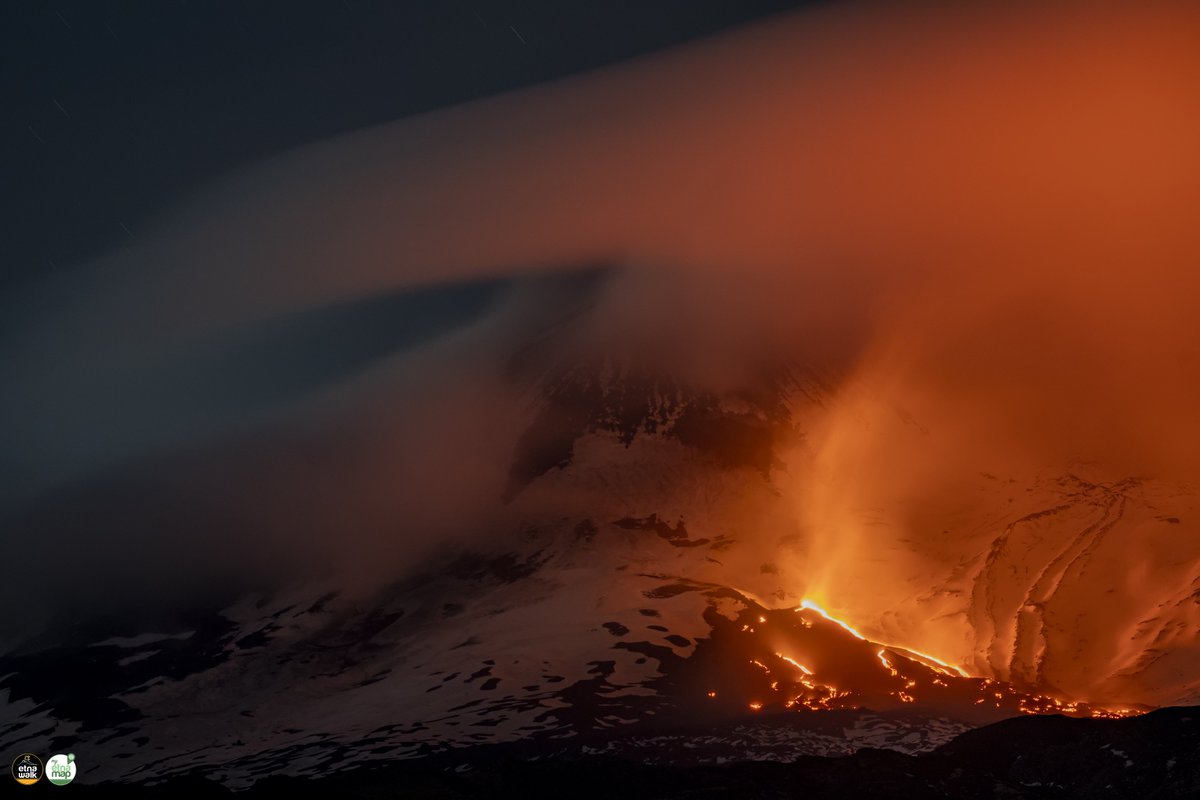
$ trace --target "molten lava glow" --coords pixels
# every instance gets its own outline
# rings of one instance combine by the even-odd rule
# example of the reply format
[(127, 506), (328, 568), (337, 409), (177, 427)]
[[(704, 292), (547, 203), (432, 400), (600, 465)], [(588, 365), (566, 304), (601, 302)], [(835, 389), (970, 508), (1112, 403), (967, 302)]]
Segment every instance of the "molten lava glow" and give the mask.
[[(962, 668), (945, 662), (931, 655), (900, 644), (880, 642), (886, 646), (901, 649), (922, 661), (933, 662), (927, 666), (950, 675), (949, 670), (953, 670), (961, 677), (971, 677)], [(861, 634), (854, 628), (842, 620), (835, 618), (814, 602), (806, 598), (796, 610), (797, 612), (804, 611), (814, 611), (825, 619), (839, 626), (860, 640), (868, 641), (866, 637)], [(878, 653), (881, 660), (888, 669), (892, 669), (883, 656), (883, 649)]]
[(775, 655), (795, 667), (808, 676), (812, 676), (813, 672), (807, 667), (792, 658), (781, 653), (776, 653)]
[(937, 671), (947, 674), (951, 674), (948, 670), (953, 670), (961, 677), (970, 677), (968, 673), (959, 667), (945, 662), (937, 658), (926, 653), (897, 645), (893, 646), (900, 647), (921, 660), (933, 662), (930, 666)]
[[(796, 611), (796, 647), (806, 648), (802, 628), (812, 628), (817, 616), (833, 624), (858, 641), (843, 640), (837, 647), (849, 650), (827, 650), (815, 670), (788, 655), (773, 649), (774, 657), (794, 668), (800, 674), (772, 675), (772, 669), (779, 666), (768, 659), (750, 659), (750, 663), (771, 677), (770, 687), (785, 708), (818, 711), (841, 708), (872, 707), (873, 703), (927, 704), (933, 707), (947, 704), (970, 703), (1010, 714), (1060, 714), (1109, 718), (1118, 718), (1143, 713), (1147, 710), (1121, 706), (1107, 707), (1082, 701), (1069, 701), (1042, 694), (1028, 693), (1009, 682), (968, 675), (963, 669), (905, 646), (876, 642), (864, 636), (848, 623), (832, 615), (811, 599), (804, 599)], [(861, 653), (864, 645), (886, 674), (872, 677), (861, 671), (844, 673), (845, 662), (839, 663), (846, 653)], [(831, 678), (839, 684), (849, 675), (853, 683), (848, 689), (839, 689), (828, 682)], [(842, 634), (829, 630), (838, 640)], [(772, 701), (755, 701), (760, 705)]]
[(814, 602), (806, 598), (802, 602), (800, 606), (796, 611), (810, 610), (816, 612), (827, 620), (836, 624), (860, 640), (866, 640), (866, 637), (862, 635), (855, 629), (844, 622), (832, 616)]

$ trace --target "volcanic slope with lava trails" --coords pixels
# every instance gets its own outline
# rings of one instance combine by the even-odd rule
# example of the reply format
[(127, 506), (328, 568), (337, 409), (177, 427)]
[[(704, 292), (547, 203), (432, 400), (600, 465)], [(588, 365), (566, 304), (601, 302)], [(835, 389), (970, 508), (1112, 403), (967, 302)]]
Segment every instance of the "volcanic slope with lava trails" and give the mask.
[[(826, 377), (788, 365), (765, 366), (748, 385), (717, 391), (618, 360), (518, 368), (536, 400), (514, 458), (505, 502), (497, 507), (487, 536), (443, 551), (375, 586), (336, 575), (247, 594), (232, 604), (154, 615), (99, 616), (0, 655), (0, 690), (6, 691), (0, 741), (10, 749), (91, 752), (97, 779), (135, 780), (198, 771), (237, 787), (271, 774), (316, 775), (367, 761), (422, 757), (459, 748), (526, 741), (554, 752), (573, 746), (673, 763), (706, 751), (730, 760), (841, 754), (872, 746), (920, 753), (975, 725), (1019, 714), (1120, 715), (1139, 709), (1123, 703), (1094, 707), (1050, 686), (1002, 681), (899, 629), (894, 636), (867, 635), (882, 616), (856, 617), (806, 597), (804, 578), (829, 564), (797, 519), (795, 488), (812, 462), (803, 434), (835, 401)], [(947, 569), (952, 579), (1001, 585), (1001, 565), (1015, 550), (979, 548), (965, 569)], [(878, 559), (859, 568), (906, 564), (881, 532)], [(1071, 514), (1042, 516), (1044, 537), (1071, 542), (1073, 532), (1053, 526)], [(958, 529), (994, 531), (1004, 516), (989, 507), (987, 525), (963, 522)], [(1092, 506), (1086, 496), (1057, 502), (1086, 513)], [(940, 597), (970, 597), (949, 584)], [(904, 588), (902, 575), (882, 589)], [(1027, 503), (1049, 502), (1036, 492)]]
[[(5, 685), (20, 719), (4, 728), (6, 746), (33, 741), (51, 750), (68, 739), (97, 759), (102, 778), (127, 780), (196, 770), (235, 786), (268, 774), (313, 775), (361, 761), (422, 756), (467, 746), (523, 740), (541, 743), (548, 751), (605, 752), (661, 763), (686, 763), (705, 754), (731, 761), (849, 753), (863, 747), (888, 747), (911, 753), (931, 749), (971, 726), (1026, 712), (1109, 713), (1103, 710), (1024, 693), (1005, 683), (969, 676), (901, 647), (868, 641), (815, 607), (769, 608), (731, 587), (658, 573), (633, 573), (631, 562), (614, 563), (595, 545), (600, 536), (637, 537), (628, 550), (683, 549), (665, 538), (614, 522), (601, 526), (574, 524), (555, 534), (530, 538), (526, 554), (458, 556), (425, 576), (390, 587), (369, 601), (332, 591), (314, 600), (293, 595), (254, 599), (205, 619), (180, 620), (192, 628), (133, 638), (119, 637), (6, 658)], [(82, 657), (94, 665), (88, 684), (67, 695), (51, 681)]]

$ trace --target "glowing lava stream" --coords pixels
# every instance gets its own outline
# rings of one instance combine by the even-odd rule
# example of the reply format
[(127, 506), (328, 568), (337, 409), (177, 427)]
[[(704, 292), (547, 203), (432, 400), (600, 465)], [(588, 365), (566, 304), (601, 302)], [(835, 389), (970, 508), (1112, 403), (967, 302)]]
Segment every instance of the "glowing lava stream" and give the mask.
[[(858, 639), (865, 641), (873, 641), (860, 634), (857, 630), (841, 620), (835, 618), (814, 602), (806, 598), (796, 610), (798, 612), (806, 610), (814, 611), (827, 620), (839, 626)], [(916, 656), (920, 659), (927, 660), (948, 670), (954, 670), (961, 677), (972, 677), (961, 668), (945, 662), (933, 656), (902, 645), (877, 642), (887, 648), (891, 647)], [(882, 656), (882, 649), (879, 654)]]

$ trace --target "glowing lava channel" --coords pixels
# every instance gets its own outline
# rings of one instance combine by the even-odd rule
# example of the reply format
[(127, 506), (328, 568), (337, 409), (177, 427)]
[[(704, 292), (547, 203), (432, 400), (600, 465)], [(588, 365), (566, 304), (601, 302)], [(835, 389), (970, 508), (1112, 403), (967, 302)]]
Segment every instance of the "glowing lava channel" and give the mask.
[[(878, 642), (886, 648), (893, 648), (911, 654), (921, 660), (932, 662), (932, 668), (936, 669), (940, 666), (945, 674), (951, 674), (946, 670), (952, 670), (962, 677), (972, 677), (960, 667), (945, 662), (933, 656), (902, 645)], [(815, 612), (827, 620), (839, 626), (852, 635), (863, 641), (870, 641), (855, 629), (843, 621), (832, 616), (817, 604), (806, 598), (795, 611), (811, 611)]]

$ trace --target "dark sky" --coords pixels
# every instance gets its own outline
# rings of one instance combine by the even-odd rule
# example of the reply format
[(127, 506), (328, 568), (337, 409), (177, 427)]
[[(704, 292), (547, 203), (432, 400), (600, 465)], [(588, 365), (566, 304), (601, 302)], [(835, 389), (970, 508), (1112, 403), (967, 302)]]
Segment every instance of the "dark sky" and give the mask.
[(145, 231), (149, 221), (200, 184), (257, 157), (342, 132), (587, 69), (673, 44), (803, 3), (799, 0), (338, 0), (316, 2), (48, 0), (5, 4), (0, 16), (0, 147), (3, 153), (0, 186), (0, 292), (48, 270), (63, 269)]

